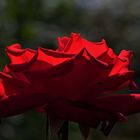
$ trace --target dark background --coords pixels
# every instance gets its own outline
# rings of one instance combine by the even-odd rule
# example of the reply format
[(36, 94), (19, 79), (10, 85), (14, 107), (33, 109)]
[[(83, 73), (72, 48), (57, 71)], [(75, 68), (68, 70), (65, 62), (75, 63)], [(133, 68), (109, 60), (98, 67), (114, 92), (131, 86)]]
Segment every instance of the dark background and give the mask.
[[(94, 41), (99, 41), (103, 38), (106, 40), (109, 47), (114, 48), (114, 51), (118, 54), (120, 50), (125, 49), (134, 51), (133, 65), (132, 66), (135, 71), (136, 71), (135, 76), (136, 81), (139, 85), (140, 59), (140, 50), (139, 46), (140, 42), (140, 0), (0, 0), (0, 64), (1, 62), (0, 69), (2, 70), (4, 65), (8, 62), (7, 58), (4, 51), (5, 47), (14, 43), (21, 43), (24, 48), (28, 47), (36, 49), (39, 46), (55, 49), (57, 46), (57, 37), (60, 36), (67, 35), (69, 36), (71, 32), (81, 33), (82, 36), (89, 40)], [(24, 114), (5, 119), (2, 119), (2, 123), (0, 126), (0, 140), (45, 140), (44, 136), (45, 130), (45, 115), (34, 111), (31, 111)], [(140, 139), (140, 115), (138, 114), (130, 117), (128, 123), (123, 124), (119, 123), (115, 126), (111, 134), (108, 139), (111, 140), (135, 140)], [(83, 140), (80, 136), (79, 130), (75, 124), (70, 124), (70, 140)], [(94, 130), (93, 130), (91, 135), (89, 139), (105, 139), (102, 134)]]

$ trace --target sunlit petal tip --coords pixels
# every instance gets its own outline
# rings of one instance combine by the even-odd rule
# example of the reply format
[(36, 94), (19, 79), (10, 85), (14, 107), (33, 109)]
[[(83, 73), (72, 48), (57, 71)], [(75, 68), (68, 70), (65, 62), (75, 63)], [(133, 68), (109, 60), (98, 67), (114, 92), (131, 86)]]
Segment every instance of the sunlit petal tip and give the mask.
[(76, 33), (72, 32), (71, 35), (71, 37), (75, 38), (73, 37), (79, 38), (80, 37), (80, 33)]
[(56, 51), (62, 51), (63, 52), (65, 48), (68, 44), (71, 39), (70, 37), (65, 36), (61, 38), (62, 37), (59, 37), (57, 38), (58, 46), (58, 47)]
[(14, 53), (24, 51), (21, 49), (21, 45), (17, 43), (6, 47), (5, 50), (7, 53)]
[(57, 40), (59, 48), (58, 49), (64, 48), (62, 47), (64, 46), (60, 37), (58, 37)]
[(73, 59), (81, 57), (83, 55), (84, 49), (85, 48), (81, 49), (73, 58), (75, 58)]
[(10, 72), (7, 66), (7, 64), (6, 64), (2, 72), (6, 73)]
[(91, 57), (90, 52), (89, 54), (86, 48), (81, 49), (83, 50), (82, 53), (82, 57), (86, 59), (87, 60), (91, 60), (92, 55)]
[(73, 57), (75, 59), (83, 58), (87, 60), (90, 60), (91, 56), (88, 52), (86, 48), (83, 48), (79, 51), (80, 52)]
[(24, 70), (29, 68), (36, 60), (38, 56), (38, 55), (37, 51), (34, 56), (30, 59), (30, 61), (18, 64), (7, 64), (7, 69), (8, 67), (9, 71), (14, 72), (23, 72)]
[(133, 55), (133, 51), (129, 50), (130, 51), (124, 50), (122, 50), (119, 55), (119, 58), (123, 59), (121, 60), (125, 59), (123, 60), (127, 59), (131, 59)]
[(14, 49), (21, 49), (21, 44), (17, 43), (14, 44), (6, 47), (7, 50)]
[(105, 39), (103, 38), (102, 37), (101, 42), (98, 43), (105, 44), (107, 47), (107, 43)]
[(106, 41), (103, 37), (101, 41), (101, 42), (105, 42), (106, 44)]

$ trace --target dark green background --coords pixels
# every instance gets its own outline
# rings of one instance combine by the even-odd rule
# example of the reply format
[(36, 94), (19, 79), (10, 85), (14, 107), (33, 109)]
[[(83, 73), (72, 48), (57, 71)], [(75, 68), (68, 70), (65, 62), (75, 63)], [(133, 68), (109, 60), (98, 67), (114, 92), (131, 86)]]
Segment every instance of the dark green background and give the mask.
[[(8, 63), (8, 60), (6, 56), (4, 51), (5, 47), (14, 43), (21, 43), (25, 49), (25, 47), (37, 48), (39, 46), (55, 49), (57, 46), (57, 36), (69, 35), (73, 32), (81, 33), (81, 35), (89, 40), (94, 41), (99, 41), (103, 38), (106, 40), (108, 45), (113, 48), (116, 53), (123, 49), (132, 50), (134, 51), (133, 68), (136, 71), (135, 78), (138, 84), (139, 80), (140, 62), (140, 50), (139, 46), (140, 42), (140, 0), (72, 0), (0, 0), (0, 64), (1, 62), (0, 68), (2, 71), (4, 64)], [(37, 113), (35, 111), (31, 111), (24, 114), (5, 119), (2, 119), (2, 123), (0, 126), (0, 140), (44, 140), (45, 132), (45, 114)], [(140, 115), (134, 115), (129, 118), (129, 122), (124, 124), (118, 123), (114, 128), (111, 134), (108, 139), (111, 140), (136, 140), (140, 139)], [(80, 136), (79, 131), (74, 123), (70, 127), (70, 140), (83, 140)], [(105, 139), (102, 134), (94, 130), (91, 135), (89, 139)]]

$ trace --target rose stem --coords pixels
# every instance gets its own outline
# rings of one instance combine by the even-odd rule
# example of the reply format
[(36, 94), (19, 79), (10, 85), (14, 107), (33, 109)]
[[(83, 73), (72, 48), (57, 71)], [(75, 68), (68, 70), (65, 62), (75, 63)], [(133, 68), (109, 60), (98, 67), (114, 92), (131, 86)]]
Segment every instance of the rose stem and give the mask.
[(59, 139), (62, 140), (68, 140), (68, 121), (65, 121), (59, 133)]

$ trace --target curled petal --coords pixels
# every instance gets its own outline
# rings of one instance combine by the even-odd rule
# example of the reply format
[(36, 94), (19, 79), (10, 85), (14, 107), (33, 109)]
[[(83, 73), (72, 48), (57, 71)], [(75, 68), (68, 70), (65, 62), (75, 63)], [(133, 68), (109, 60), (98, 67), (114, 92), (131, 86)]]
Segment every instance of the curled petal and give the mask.
[(91, 42), (84, 39), (79, 35), (81, 34), (72, 33), (70, 38), (66, 37), (68, 38), (65, 37), (61, 39), (61, 42), (59, 37), (58, 42), (60, 48), (62, 48), (57, 50), (62, 50), (63, 52), (67, 52), (75, 54), (79, 53), (83, 48), (86, 48), (95, 58), (98, 57), (107, 51), (108, 48), (104, 39), (100, 42)]
[(31, 60), (29, 59), (33, 59), (31, 58), (35, 55), (36, 51), (31, 49), (21, 49), (21, 45), (19, 44), (16, 44), (12, 45), (6, 48), (7, 55), (8, 55), (11, 61), (11, 63), (16, 64), (25, 63), (29, 61)]
[(70, 40), (70, 38), (68, 37), (61, 37), (63, 38), (58, 37), (58, 49), (56, 50), (61, 51), (63, 51), (65, 47), (66, 47)]
[(117, 55), (115, 54), (111, 48), (107, 48), (109, 49), (103, 53), (103, 54), (98, 56), (97, 59), (98, 59), (111, 65), (112, 63), (113, 65), (115, 58), (116, 60)]
[(97, 108), (98, 107), (104, 109), (106, 109), (113, 112), (120, 112), (124, 114), (124, 115), (128, 115), (139, 112), (140, 110), (140, 94), (113, 94), (115, 95), (111, 95), (102, 97), (98, 97), (96, 101)]
[(131, 61), (133, 54), (133, 52), (131, 51), (122, 50), (119, 55), (120, 58), (124, 61), (129, 61), (127, 62)]

